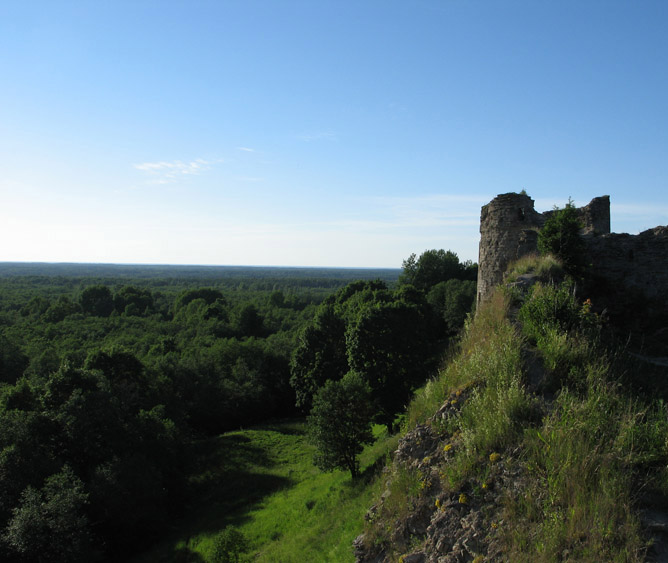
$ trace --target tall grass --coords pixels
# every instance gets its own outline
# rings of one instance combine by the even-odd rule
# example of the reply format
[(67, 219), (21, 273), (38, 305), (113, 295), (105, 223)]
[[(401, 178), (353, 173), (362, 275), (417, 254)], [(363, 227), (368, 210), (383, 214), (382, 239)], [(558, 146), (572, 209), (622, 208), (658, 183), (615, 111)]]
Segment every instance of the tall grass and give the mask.
[[(518, 315), (519, 323), (510, 319), (508, 297), (500, 291), (467, 323), (460, 342), (441, 374), (417, 393), (407, 412), (405, 431), (419, 424), (429, 424), (441, 438), (448, 455), (433, 456), (441, 479), (435, 494), (465, 492), (473, 494), (488, 481), (491, 459), (505, 459), (504, 467), (515, 476), (515, 484), (498, 493), (499, 538), (504, 559), (512, 561), (643, 561), (648, 543), (637, 515), (640, 491), (649, 491), (668, 499), (668, 419), (666, 406), (658, 401), (644, 402), (623, 387), (618, 357), (600, 344), (600, 320), (592, 314), (588, 303), (577, 303), (571, 284), (562, 285), (538, 284), (520, 299), (524, 301)], [(392, 543), (392, 523), (404, 518), (420, 500), (422, 473), (394, 463), (391, 480), (375, 520), (365, 526), (369, 541), (386, 542), (386, 553), (401, 553), (406, 546)], [(533, 347), (544, 367), (545, 397), (534, 395), (525, 385), (523, 350)], [(538, 268), (542, 276), (557, 276), (560, 266), (551, 259), (531, 257), (515, 268), (517, 273)], [(460, 401), (456, 408), (444, 408)], [(436, 411), (447, 414), (434, 418)]]
[(558, 392), (554, 407), (539, 428), (527, 430), (523, 441), (525, 463), (530, 476), (523, 494), (509, 497), (506, 507), (506, 519), (514, 524), (505, 530), (508, 553), (512, 560), (552, 561), (565, 559), (583, 561), (643, 561), (646, 544), (634, 509), (639, 490), (651, 481), (649, 466), (660, 461), (665, 464), (668, 421), (664, 408), (659, 404), (643, 406), (622, 388), (617, 367), (596, 337), (597, 322), (586, 305), (578, 305), (568, 284), (559, 287), (538, 286), (530, 293), (519, 314), (524, 330), (535, 342)]
[(404, 429), (409, 429), (418, 424), (424, 424), (440, 407), (447, 396), (451, 393), (471, 387), (484, 381), (510, 381), (517, 379), (521, 366), (518, 343), (514, 341), (517, 334), (507, 319), (508, 301), (501, 292), (496, 292), (491, 299), (478, 310), (475, 319), (471, 318), (466, 322), (461, 340), (450, 353), (448, 362), (438, 376), (417, 392), (407, 409)]
[(506, 272), (505, 279), (508, 282), (516, 281), (519, 276), (530, 273), (536, 275), (538, 279), (544, 283), (549, 283), (562, 280), (565, 276), (565, 272), (563, 262), (558, 258), (552, 255), (548, 255), (540, 256), (536, 254), (530, 254), (522, 257), (511, 264)]

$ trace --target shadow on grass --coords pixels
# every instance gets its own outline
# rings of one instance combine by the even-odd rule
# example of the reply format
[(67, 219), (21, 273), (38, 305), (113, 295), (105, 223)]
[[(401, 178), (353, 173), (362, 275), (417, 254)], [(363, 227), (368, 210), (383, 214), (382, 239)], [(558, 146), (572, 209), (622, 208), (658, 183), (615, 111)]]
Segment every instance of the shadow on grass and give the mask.
[(296, 419), (286, 420), (269, 421), (253, 428), (260, 430), (264, 430), (277, 432), (283, 435), (300, 436), (304, 436), (306, 433), (306, 429), (303, 418), (294, 418)]
[(374, 461), (369, 465), (364, 468), (361, 473), (358, 480), (366, 485), (372, 482), (382, 471), (386, 464), (386, 455), (387, 454), (383, 453), (378, 455)]
[(276, 464), (268, 456), (266, 451), (252, 443), (248, 437), (240, 434), (229, 434), (198, 444), (196, 453), (197, 465), (194, 472), (196, 476), (192, 481), (190, 487), (191, 501), (189, 511), (195, 510), (214, 515), (226, 515), (222, 518), (218, 516), (206, 520), (210, 525), (197, 531), (216, 530), (228, 524), (241, 525), (246, 519), (245, 514), (265, 497), (279, 490), (293, 485), (292, 479), (263, 472), (273, 468)]
[(174, 563), (204, 563), (206, 560), (199, 554), (187, 548), (180, 548), (176, 550), (171, 558), (164, 561), (170, 561)]
[[(165, 536), (152, 552), (147, 552), (140, 561), (189, 562), (200, 562), (205, 560), (194, 550), (204, 536), (209, 536), (229, 526), (239, 527), (248, 521), (253, 511), (261, 506), (265, 499), (277, 491), (294, 486), (295, 482), (292, 478), (280, 475), (277, 461), (272, 456), (272, 451), (280, 441), (272, 442), (271, 437), (255, 435), (257, 431), (265, 430), (274, 431), (281, 434), (298, 436), (304, 433), (296, 424), (267, 424), (252, 428), (250, 432), (232, 432), (213, 438), (204, 439), (193, 444), (189, 452), (189, 471), (190, 479), (187, 489), (188, 502), (181, 519), (173, 523), (173, 533)], [(185, 541), (186, 545), (176, 548), (177, 543)], [(190, 545), (191, 539), (198, 544)]]

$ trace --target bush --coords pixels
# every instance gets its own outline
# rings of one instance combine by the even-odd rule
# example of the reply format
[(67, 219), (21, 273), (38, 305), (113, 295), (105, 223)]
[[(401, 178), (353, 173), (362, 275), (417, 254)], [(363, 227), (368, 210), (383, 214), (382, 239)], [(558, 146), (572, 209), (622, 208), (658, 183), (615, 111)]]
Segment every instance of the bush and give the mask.
[(555, 328), (561, 332), (566, 332), (579, 326), (581, 318), (581, 309), (577, 304), (573, 295), (573, 288), (571, 284), (565, 282), (558, 286), (537, 284), (533, 287), (529, 296), (518, 313), (518, 317), (523, 326), (523, 331), (526, 336), (535, 342)]
[(585, 246), (580, 234), (582, 223), (571, 199), (563, 209), (555, 209), (547, 220), (545, 224), (538, 234), (538, 248), (541, 254), (551, 254), (557, 257), (562, 261), (567, 272), (573, 275), (581, 276), (584, 272), (585, 264)]
[(214, 540), (213, 554), (210, 560), (213, 563), (238, 563), (243, 561), (243, 554), (249, 549), (249, 545), (248, 541), (242, 533), (233, 527), (227, 527), (218, 534)]

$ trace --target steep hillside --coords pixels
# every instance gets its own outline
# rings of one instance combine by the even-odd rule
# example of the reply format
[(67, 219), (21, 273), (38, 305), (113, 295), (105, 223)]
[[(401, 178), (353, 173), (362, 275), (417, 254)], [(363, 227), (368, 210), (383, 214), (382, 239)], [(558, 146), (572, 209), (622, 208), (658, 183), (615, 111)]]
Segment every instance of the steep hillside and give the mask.
[(609, 342), (605, 322), (595, 311), (595, 296), (576, 297), (572, 284), (560, 274), (558, 263), (530, 257), (515, 274), (514, 284), (500, 291), (476, 313), (444, 370), (419, 393), (409, 408), (407, 429), (386, 472), (386, 489), (367, 515), (364, 532), (355, 542), (357, 561), (606, 561), (666, 560), (663, 534), (668, 528), (667, 416), (660, 385), (647, 394), (647, 386), (665, 379), (665, 368), (631, 362), (628, 355)]

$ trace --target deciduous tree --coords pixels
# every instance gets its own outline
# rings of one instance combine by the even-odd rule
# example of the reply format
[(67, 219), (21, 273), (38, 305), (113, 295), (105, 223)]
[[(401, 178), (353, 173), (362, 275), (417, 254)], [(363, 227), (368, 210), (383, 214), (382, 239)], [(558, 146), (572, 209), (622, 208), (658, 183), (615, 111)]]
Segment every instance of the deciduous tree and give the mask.
[(363, 451), (364, 445), (372, 443), (373, 439), (371, 424), (372, 412), (369, 388), (362, 376), (354, 372), (349, 372), (340, 381), (327, 381), (314, 398), (311, 413), (307, 420), (310, 440), (316, 447), (314, 462), (321, 470), (348, 469), (353, 479), (359, 476), (359, 466), (358, 455)]

